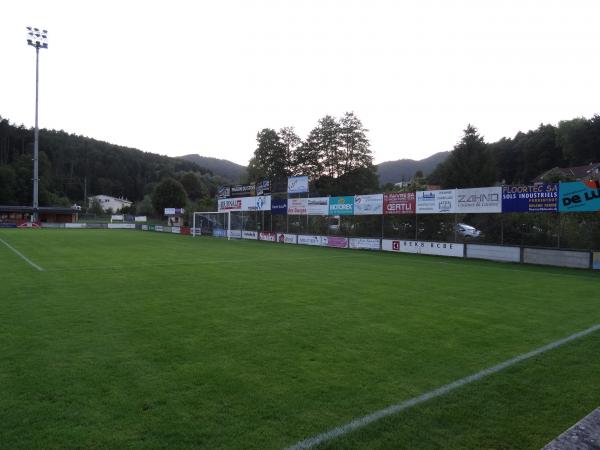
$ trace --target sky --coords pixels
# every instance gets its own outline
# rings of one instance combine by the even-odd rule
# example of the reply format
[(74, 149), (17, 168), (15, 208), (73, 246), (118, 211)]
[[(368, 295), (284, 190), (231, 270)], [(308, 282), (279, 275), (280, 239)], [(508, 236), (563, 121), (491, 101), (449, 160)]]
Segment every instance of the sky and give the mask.
[(420, 159), (455, 146), (467, 124), (474, 124), (489, 143), (547, 123), (600, 113), (600, 91), (597, 87), (600, 70), (600, 2), (579, 0), (412, 0), (316, 0), (136, 1), (132, 0), (26, 1), (4, 1), (0, 31), (0, 115), (18, 125), (33, 126), (35, 98), (35, 49), (26, 45), (26, 25), (48, 29), (49, 49), (40, 51), (40, 127), (57, 129), (155, 153), (176, 156), (193, 153), (231, 160), (246, 165), (256, 147), (256, 134), (260, 129), (293, 126), (303, 139), (324, 115), (340, 116), (352, 110), (367, 128), (375, 163), (403, 158)]

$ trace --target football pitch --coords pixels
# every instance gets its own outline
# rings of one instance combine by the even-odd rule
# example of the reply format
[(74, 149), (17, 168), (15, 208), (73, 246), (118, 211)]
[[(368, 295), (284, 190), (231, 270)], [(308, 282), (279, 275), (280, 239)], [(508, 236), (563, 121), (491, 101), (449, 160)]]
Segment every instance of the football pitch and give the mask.
[[(594, 272), (403, 254), (312, 247), (122, 230), (6, 230), (0, 230), (0, 447), (14, 449), (45, 448), (130, 448), (283, 449), (409, 400), (600, 324), (600, 274)], [(600, 405), (600, 329), (389, 415), (316, 444), (318, 449), (465, 449), (538, 449)]]

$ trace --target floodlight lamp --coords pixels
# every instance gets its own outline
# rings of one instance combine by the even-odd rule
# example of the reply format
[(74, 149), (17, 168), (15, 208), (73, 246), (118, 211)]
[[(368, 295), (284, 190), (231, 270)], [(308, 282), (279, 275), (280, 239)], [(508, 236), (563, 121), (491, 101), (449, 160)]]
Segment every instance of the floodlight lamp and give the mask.
[(27, 27), (27, 44), (39, 48), (48, 48), (48, 30), (41, 30), (37, 28), (33, 27)]

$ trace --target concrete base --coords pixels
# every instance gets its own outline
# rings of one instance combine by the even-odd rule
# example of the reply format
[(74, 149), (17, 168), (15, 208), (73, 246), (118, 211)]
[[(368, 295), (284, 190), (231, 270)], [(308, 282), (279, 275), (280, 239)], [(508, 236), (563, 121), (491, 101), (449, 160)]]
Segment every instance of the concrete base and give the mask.
[(579, 422), (559, 436), (554, 440), (545, 446), (542, 450), (600, 450), (600, 407)]

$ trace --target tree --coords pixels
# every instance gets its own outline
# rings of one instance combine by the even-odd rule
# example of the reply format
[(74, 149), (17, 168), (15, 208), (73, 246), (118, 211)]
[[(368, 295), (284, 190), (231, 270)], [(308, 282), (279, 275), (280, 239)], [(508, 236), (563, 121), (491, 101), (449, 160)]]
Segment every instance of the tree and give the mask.
[(185, 206), (187, 199), (187, 195), (185, 190), (181, 183), (172, 178), (164, 178), (156, 187), (152, 195), (152, 204), (156, 213), (160, 215), (164, 214), (164, 209), (170, 207), (177, 208), (181, 208)]
[(301, 175), (303, 174), (297, 171), (295, 160), (296, 160), (295, 154), (302, 141), (300, 137), (295, 132), (294, 127), (284, 127), (279, 130), (279, 134), (281, 142), (285, 151), (286, 172), (290, 175)]
[(469, 124), (464, 131), (464, 135), (460, 142), (456, 145), (446, 160), (438, 166), (430, 177), (431, 180), (438, 183), (447, 188), (457, 188), (480, 187), (492, 185), (496, 180), (494, 162), (483, 138), (478, 133), (477, 129), (473, 126)]
[(318, 121), (317, 127), (311, 132), (315, 138), (316, 148), (318, 152), (320, 163), (323, 168), (324, 174), (330, 177), (335, 178), (344, 173), (343, 162), (343, 156), (341, 151), (340, 126), (334, 117), (327, 115)]
[(254, 181), (266, 178), (273, 179), (288, 176), (287, 168), (291, 164), (287, 160), (286, 150), (277, 132), (272, 129), (266, 128), (257, 133), (257, 139), (258, 145), (249, 163), (248, 172), (250, 180)]
[(188, 195), (191, 200), (195, 201), (202, 197), (203, 192), (201, 184), (197, 176), (194, 172), (186, 172), (180, 179), (180, 181)]
[(136, 214), (139, 215), (152, 215), (154, 211), (154, 210), (151, 197), (149, 195), (145, 195), (147, 196), (144, 196), (143, 200), (137, 203), (136, 208)]
[(368, 167), (372, 166), (372, 155), (369, 146), (369, 141), (366, 136), (367, 129), (364, 128), (362, 122), (355, 116), (353, 112), (346, 112), (344, 116), (340, 119), (340, 131), (341, 153), (343, 173), (348, 173), (360, 167)]

